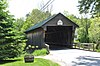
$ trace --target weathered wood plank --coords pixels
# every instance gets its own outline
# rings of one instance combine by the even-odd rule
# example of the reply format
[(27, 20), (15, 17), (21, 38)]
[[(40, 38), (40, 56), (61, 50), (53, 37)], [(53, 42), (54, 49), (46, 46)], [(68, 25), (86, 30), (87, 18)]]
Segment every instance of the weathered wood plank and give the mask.
[(39, 48), (42, 48), (43, 45), (42, 44), (44, 43), (43, 32), (44, 32), (42, 28), (40, 28), (27, 34), (28, 41), (27, 42), (28, 45), (39, 46)]

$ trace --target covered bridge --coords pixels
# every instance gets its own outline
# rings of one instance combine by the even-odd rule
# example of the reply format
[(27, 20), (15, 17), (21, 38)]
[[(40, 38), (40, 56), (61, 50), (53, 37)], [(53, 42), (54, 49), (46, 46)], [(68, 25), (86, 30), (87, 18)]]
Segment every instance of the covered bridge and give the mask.
[(26, 31), (25, 33), (27, 34), (27, 40), (28, 38), (27, 45), (39, 46), (37, 47), (42, 48), (43, 48), (45, 44), (48, 44), (49, 46), (53, 45), (60, 46), (64, 46), (68, 48), (72, 48), (73, 45), (74, 35), (76, 27), (80, 27), (79, 26), (69, 19), (62, 14), (61, 13), (57, 13), (59, 14), (52, 16), (41, 22), (31, 27), (27, 30)]

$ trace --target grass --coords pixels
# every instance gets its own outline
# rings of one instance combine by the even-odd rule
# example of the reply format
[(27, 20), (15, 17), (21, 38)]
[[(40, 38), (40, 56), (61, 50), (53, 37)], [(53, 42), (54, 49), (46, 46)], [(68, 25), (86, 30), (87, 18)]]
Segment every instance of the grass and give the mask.
[(35, 57), (34, 62), (30, 63), (25, 63), (23, 57), (18, 57), (20, 58), (16, 58), (13, 60), (8, 60), (0, 62), (0, 66), (60, 66), (60, 65), (49, 60), (44, 59), (40, 58), (36, 58)]
[(43, 56), (48, 54), (48, 52), (46, 48), (41, 48), (43, 49), (38, 49), (32, 50), (30, 53), (30, 50), (26, 50), (28, 51), (24, 54), (31, 54), (35, 56)]
[(48, 51), (46, 49), (42, 49), (40, 50), (35, 50), (32, 54), (35, 56), (47, 55)]
[[(23, 55), (22, 56), (17, 58), (11, 59), (0, 61), (0, 66), (60, 66), (60, 65), (49, 60), (40, 58), (36, 58), (35, 57), (34, 62), (30, 63), (25, 63), (24, 60), (24, 55), (27, 55), (27, 53)], [(31, 54), (35, 56), (47, 55), (48, 50), (47, 52), (47, 50), (43, 48), (44, 49), (38, 50), (36, 50)]]
[[(22, 55), (22, 56), (17, 58), (5, 60), (1, 60), (0, 62), (0, 66), (60, 66), (60, 65), (49, 60), (40, 58), (36, 58), (35, 57), (34, 62), (29, 63), (25, 63), (24, 60), (24, 55)], [(31, 54), (35, 56), (47, 55), (48, 50), (47, 52), (47, 50), (43, 48), (44, 49), (38, 50), (36, 50)], [(27, 54), (28, 53), (24, 54), (27, 55)]]

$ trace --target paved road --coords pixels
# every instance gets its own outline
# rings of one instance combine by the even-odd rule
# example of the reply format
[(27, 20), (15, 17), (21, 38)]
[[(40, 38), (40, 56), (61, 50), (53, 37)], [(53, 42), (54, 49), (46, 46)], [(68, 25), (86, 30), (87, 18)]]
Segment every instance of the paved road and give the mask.
[(60, 63), (61, 66), (100, 66), (100, 53), (88, 51), (81, 50), (75, 49), (66, 49), (62, 50), (51, 50), (49, 55), (48, 55), (43, 58), (49, 59), (56, 62)]

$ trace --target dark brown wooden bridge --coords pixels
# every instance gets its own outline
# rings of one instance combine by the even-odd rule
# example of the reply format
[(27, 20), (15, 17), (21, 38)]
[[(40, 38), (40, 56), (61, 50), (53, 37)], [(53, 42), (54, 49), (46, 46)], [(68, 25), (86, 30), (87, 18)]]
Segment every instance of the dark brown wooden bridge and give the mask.
[(37, 47), (42, 48), (46, 45), (44, 44), (46, 44), (50, 45), (48, 46), (54, 45), (58, 46), (63, 47), (63, 46), (67, 48), (73, 48), (73, 43), (75, 30), (78, 26), (79, 28), (79, 26), (69, 19), (62, 14), (61, 13), (57, 13), (59, 14), (52, 16), (41, 22), (40, 22), (37, 24), (31, 27), (27, 30), (26, 31), (25, 33), (27, 34), (27, 40), (28, 38), (27, 45), (39, 46)]

